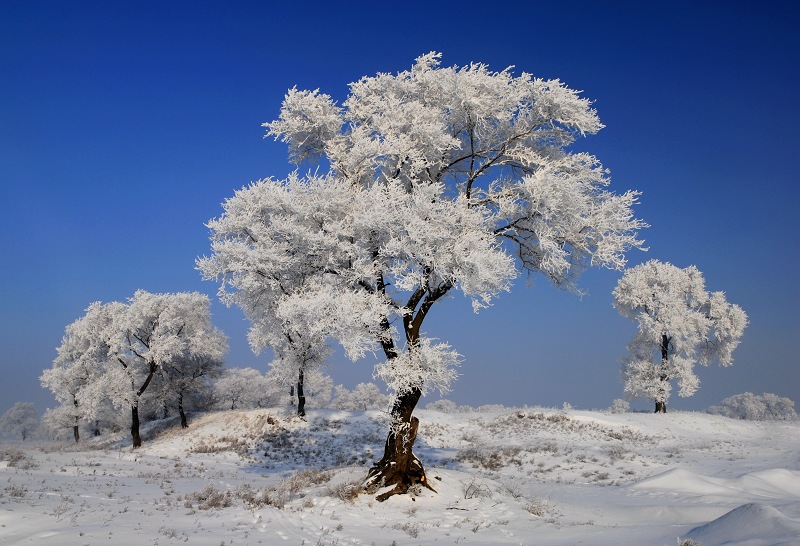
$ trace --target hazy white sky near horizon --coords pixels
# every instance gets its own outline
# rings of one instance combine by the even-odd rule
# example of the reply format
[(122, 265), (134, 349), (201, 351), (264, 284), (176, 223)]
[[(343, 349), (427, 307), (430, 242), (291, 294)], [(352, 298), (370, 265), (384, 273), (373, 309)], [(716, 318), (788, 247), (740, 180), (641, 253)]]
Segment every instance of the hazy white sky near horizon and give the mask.
[[(800, 363), (793, 346), (800, 329), (798, 277), (800, 240), (797, 122), (800, 118), (800, 17), (792, 2), (680, 2), (674, 3), (598, 2), (486, 4), (463, 2), (385, 4), (306, 2), (275, 6), (264, 2), (137, 3), (13, 1), (0, 4), (0, 179), (5, 200), (0, 247), (0, 414), (17, 401), (34, 401), (40, 411), (54, 403), (37, 378), (49, 366), (66, 327), (93, 301), (125, 300), (140, 288), (154, 292), (198, 290), (214, 297), (214, 320), (230, 337), (229, 365), (267, 370), (269, 355), (253, 356), (246, 344), (246, 323), (237, 309), (226, 309), (215, 300), (216, 284), (201, 281), (193, 260), (209, 251), (207, 220), (220, 214), (222, 201), (252, 180), (290, 172), (285, 145), (264, 138), (261, 123), (275, 118), (287, 88), (319, 89), (343, 101), (349, 83), (364, 75), (408, 69), (419, 54), (441, 50), (445, 65), (485, 62), (498, 71), (510, 65), (539, 77), (560, 79), (593, 100), (606, 129), (578, 143), (611, 170), (613, 191), (639, 190), (644, 193), (636, 213), (651, 225), (643, 234), (651, 251), (630, 253), (630, 266), (652, 258), (703, 270), (709, 290), (722, 290), (748, 313), (751, 322), (730, 369), (700, 369), (701, 388), (693, 398), (669, 400), (675, 409), (701, 409), (739, 392), (771, 392), (800, 401)], [(581, 299), (550, 287), (544, 278), (523, 279), (492, 308), (475, 315), (459, 295), (433, 311), (426, 324), (431, 334), (451, 343), (465, 358), (450, 398), (463, 404), (497, 403), (604, 408), (623, 395), (618, 363), (635, 328), (611, 307), (611, 291), (621, 273), (589, 270), (580, 283), (589, 294)], [(371, 380), (372, 364), (347, 362), (337, 353), (329, 373), (348, 386)], [(633, 407), (650, 408), (650, 402), (639, 400)]]

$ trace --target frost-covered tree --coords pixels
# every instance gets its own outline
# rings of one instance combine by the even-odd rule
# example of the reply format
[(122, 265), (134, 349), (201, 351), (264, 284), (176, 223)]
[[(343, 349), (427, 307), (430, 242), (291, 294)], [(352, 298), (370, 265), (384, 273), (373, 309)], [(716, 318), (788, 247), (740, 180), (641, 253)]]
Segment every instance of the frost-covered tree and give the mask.
[(352, 411), (381, 410), (386, 410), (389, 406), (390, 401), (389, 397), (381, 392), (377, 385), (373, 383), (359, 383), (350, 391), (342, 385), (337, 385), (334, 389), (334, 397), (331, 403), (333, 409)]
[(622, 315), (637, 322), (638, 332), (628, 347), (629, 355), (624, 359), (622, 370), (627, 397), (646, 397), (655, 400), (655, 413), (665, 413), (671, 389), (670, 380), (677, 381), (680, 397), (692, 396), (699, 386), (699, 380), (694, 371), (695, 364), (708, 365), (715, 361), (724, 367), (733, 363), (732, 353), (738, 345), (748, 321), (746, 313), (737, 305), (728, 303), (723, 292), (708, 292), (701, 272), (693, 266), (682, 269), (668, 263), (652, 260), (626, 270), (613, 292), (615, 306)]
[(157, 372), (167, 366), (174, 368), (183, 365), (194, 366), (197, 361), (220, 361), (227, 350), (227, 341), (225, 335), (212, 325), (210, 317), (210, 302), (207, 296), (197, 293), (154, 294), (139, 289), (128, 302), (125, 312), (115, 317), (114, 326), (110, 340), (110, 353), (117, 362), (115, 381), (110, 384), (119, 398), (125, 401), (131, 408), (131, 431), (134, 448), (142, 445), (139, 430), (139, 401)]
[(349, 96), (341, 105), (318, 91), (289, 90), (277, 120), (266, 124), (267, 134), (288, 143), (291, 159), (297, 164), (320, 160), (324, 172), (278, 180), (266, 179), (250, 184), (225, 202), (223, 216), (210, 221), (212, 255), (197, 261), (204, 278), (221, 281), (221, 300), (242, 308), (252, 323), (251, 343), (280, 346), (288, 334), (302, 334), (312, 347), (329, 338), (341, 344), (350, 358), (358, 359), (368, 352), (381, 351), (386, 359), (375, 372), (393, 390), (392, 422), (382, 459), (372, 468), (368, 485), (397, 486), (380, 499), (426, 481), (422, 464), (412, 452), (419, 421), (412, 414), (421, 396), (431, 389), (447, 392), (460, 356), (448, 345), (426, 337), (422, 325), (435, 304), (456, 290), (471, 298), (476, 311), (491, 304), (499, 293), (509, 290), (520, 270), (543, 274), (561, 288), (574, 289), (577, 276), (590, 266), (623, 268), (625, 250), (641, 246), (636, 233), (644, 224), (632, 216), (638, 193), (615, 194), (608, 191), (608, 173), (594, 156), (566, 149), (579, 137), (603, 128), (589, 101), (559, 81), (491, 71), (484, 64), (441, 68), (438, 53), (421, 56), (409, 71), (363, 78), (350, 86)]
[[(317, 378), (321, 378), (323, 374), (320, 370), (330, 352), (327, 342), (313, 333), (309, 335), (298, 331), (291, 325), (295, 323), (301, 324), (305, 321), (282, 317), (279, 321), (281, 330), (284, 334), (281, 340), (273, 346), (276, 357), (271, 364), (270, 379), (281, 385), (289, 385), (289, 391), (293, 401), (296, 397), (297, 416), (305, 417), (306, 391), (306, 383), (312, 374)], [(251, 345), (255, 346), (252, 341), (256, 336), (251, 334)], [(258, 336), (263, 340), (265, 336)]]
[(334, 388), (333, 379), (322, 370), (318, 369), (310, 372), (307, 378), (305, 391), (305, 395), (309, 400), (313, 407), (322, 408), (326, 408), (330, 407)]
[(81, 357), (78, 351), (68, 351), (69, 344), (62, 344), (51, 368), (44, 371), (40, 377), (40, 382), (43, 387), (49, 389), (60, 404), (57, 408), (47, 409), (43, 417), (43, 422), (52, 430), (66, 426), (72, 427), (74, 442), (80, 442), (80, 428), (81, 420), (87, 416), (86, 410), (80, 403), (80, 393), (101, 371), (97, 369), (96, 362)]
[(31, 437), (37, 429), (39, 425), (38, 414), (34, 404), (30, 402), (19, 402), (15, 404), (0, 417), (0, 432), (7, 435), (15, 436), (19, 435), (24, 441)]
[(220, 358), (212, 358), (204, 354), (192, 354), (187, 356), (182, 355), (162, 365), (159, 374), (162, 379), (159, 399), (163, 400), (168, 404), (172, 404), (177, 408), (181, 421), (182, 428), (188, 428), (188, 422), (185, 410), (187, 406), (196, 405), (193, 400), (206, 398), (213, 380), (221, 375), (224, 364)]
[(248, 409), (263, 407), (269, 407), (275, 405), (280, 395), (274, 385), (260, 372), (252, 368), (226, 368), (214, 383), (214, 396), (218, 408), (227, 410)]
[(66, 439), (68, 434), (72, 436), (76, 442), (80, 442), (80, 433), (79, 429), (81, 421), (79, 417), (76, 418), (73, 408), (66, 404), (62, 404), (53, 408), (47, 408), (41, 418), (41, 424), (48, 433), (50, 438), (59, 440)]
[(117, 303), (103, 305), (95, 301), (86, 310), (84, 316), (67, 326), (56, 356), (50, 369), (45, 370), (40, 377), (40, 382), (43, 387), (49, 389), (61, 405), (46, 415), (46, 423), (51, 428), (70, 421), (75, 441), (80, 442), (80, 421), (100, 421), (102, 414), (108, 413), (108, 396), (101, 386), (101, 380), (106, 372), (109, 359), (109, 346), (107, 340), (111, 332), (114, 314), (122, 310), (121, 304)]
[(307, 400), (311, 402), (314, 407), (321, 408), (329, 407), (333, 388), (333, 379), (324, 372), (321, 365), (317, 364), (311, 367), (302, 367), (298, 369), (297, 362), (278, 357), (270, 363), (270, 369), (266, 375), (266, 379), (269, 385), (269, 391), (275, 393), (273, 405), (290, 405), (297, 408), (297, 415), (302, 418), (305, 414), (305, 408)]
[[(141, 447), (140, 424), (140, 408), (144, 395), (157, 373), (167, 366), (173, 367), (192, 362), (196, 359), (220, 360), (228, 348), (224, 334), (213, 326), (210, 319), (210, 302), (207, 296), (196, 293), (155, 294), (140, 290), (127, 302), (94, 303), (87, 310), (85, 315), (68, 326), (53, 367), (66, 363), (91, 368), (91, 378), (77, 391), (76, 402), (85, 409), (83, 416), (97, 416), (109, 399), (116, 408), (130, 408), (133, 447)], [(163, 399), (152, 402), (163, 406)]]

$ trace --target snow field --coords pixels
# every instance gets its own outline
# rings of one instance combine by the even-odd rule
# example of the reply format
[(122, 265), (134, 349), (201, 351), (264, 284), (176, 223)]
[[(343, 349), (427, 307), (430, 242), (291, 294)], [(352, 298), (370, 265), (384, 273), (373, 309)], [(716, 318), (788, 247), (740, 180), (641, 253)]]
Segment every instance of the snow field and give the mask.
[(280, 408), (196, 415), (187, 430), (168, 428), (169, 422), (145, 432), (143, 447), (133, 451), (125, 434), (96, 438), (82, 444), (0, 445), (0, 544), (224, 544), (351, 545), (458, 544), (675, 544), (678, 536), (707, 546), (717, 544), (771, 545), (800, 543), (800, 422), (750, 422), (697, 413), (625, 414), (533, 408), (457, 413), (418, 410), (421, 426), (415, 450), (426, 465), (429, 481), (438, 493), (423, 489), (379, 503), (370, 495), (355, 493), (371, 461), (381, 455), (387, 421), (381, 412), (311, 411), (305, 422)]

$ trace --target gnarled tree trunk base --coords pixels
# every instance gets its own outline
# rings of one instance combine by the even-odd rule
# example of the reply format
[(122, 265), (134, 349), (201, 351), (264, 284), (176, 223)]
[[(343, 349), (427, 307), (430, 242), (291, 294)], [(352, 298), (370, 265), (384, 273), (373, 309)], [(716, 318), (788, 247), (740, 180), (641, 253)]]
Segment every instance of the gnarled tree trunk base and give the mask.
[(419, 484), (435, 492), (434, 488), (428, 483), (423, 464), (413, 453), (412, 449), (417, 433), (419, 421), (416, 417), (412, 417), (410, 423), (401, 425), (398, 431), (392, 430), (387, 437), (384, 454), (381, 460), (374, 464), (369, 473), (364, 487), (367, 492), (373, 493), (379, 489), (392, 486), (393, 488), (377, 496), (376, 500), (382, 502), (394, 495), (407, 493), (412, 486)]

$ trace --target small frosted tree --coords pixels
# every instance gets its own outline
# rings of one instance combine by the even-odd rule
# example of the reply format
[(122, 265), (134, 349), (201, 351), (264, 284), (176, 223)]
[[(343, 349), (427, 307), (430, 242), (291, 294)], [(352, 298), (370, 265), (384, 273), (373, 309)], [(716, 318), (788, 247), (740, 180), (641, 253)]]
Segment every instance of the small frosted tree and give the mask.
[(323, 408), (329, 405), (333, 388), (333, 379), (323, 372), (322, 362), (314, 362), (309, 365), (309, 360), (297, 359), (289, 359), (279, 355), (270, 364), (270, 369), (266, 375), (269, 391), (277, 393), (274, 397), (274, 405), (291, 405), (297, 408), (297, 415), (301, 418), (305, 416), (306, 400), (310, 400), (314, 407)]
[(333, 409), (337, 409), (350, 411), (385, 410), (389, 407), (390, 400), (388, 396), (382, 393), (375, 383), (358, 383), (351, 392), (342, 385), (337, 385), (334, 390), (334, 397), (331, 405)]
[(309, 373), (305, 395), (310, 401), (312, 407), (321, 408), (329, 408), (330, 406), (334, 388), (333, 379), (321, 369), (313, 370)]
[(110, 353), (118, 365), (111, 386), (119, 398), (125, 401), (131, 409), (131, 431), (134, 448), (142, 445), (139, 430), (139, 403), (156, 373), (166, 366), (174, 367), (186, 364), (192, 366), (199, 360), (205, 362), (220, 361), (227, 350), (227, 341), (225, 335), (210, 323), (210, 302), (207, 296), (196, 292), (190, 293), (154, 294), (139, 289), (129, 301), (124, 312), (115, 317), (114, 326), (110, 340)]
[[(141, 447), (140, 424), (140, 407), (145, 393), (158, 373), (165, 366), (177, 366), (199, 359), (220, 360), (228, 348), (224, 334), (212, 325), (210, 319), (210, 302), (207, 296), (197, 293), (155, 294), (140, 290), (127, 302), (94, 303), (86, 310), (86, 314), (68, 326), (53, 369), (63, 366), (80, 366), (89, 370), (89, 376), (75, 396), (76, 406), (81, 406), (81, 415), (91, 418), (100, 414), (109, 401), (117, 408), (130, 408), (132, 447)], [(163, 407), (164, 399), (152, 400)]]
[(723, 292), (707, 292), (702, 274), (694, 265), (683, 269), (668, 263), (651, 260), (626, 270), (613, 292), (615, 306), (622, 315), (637, 322), (638, 332), (628, 347), (629, 355), (624, 359), (622, 369), (626, 395), (632, 398), (645, 397), (655, 400), (655, 413), (665, 413), (671, 389), (670, 381), (675, 380), (679, 387), (679, 396), (690, 397), (699, 387), (699, 379), (694, 372), (695, 364), (708, 365), (715, 361), (724, 367), (733, 363), (732, 353), (738, 345), (748, 321), (746, 313), (737, 305), (728, 303)]
[(219, 377), (222, 372), (223, 366), (222, 360), (218, 358), (212, 358), (202, 354), (195, 354), (191, 355), (181, 355), (162, 365), (160, 371), (161, 381), (159, 399), (177, 408), (180, 418), (182, 428), (188, 428), (188, 420), (186, 414), (186, 406), (192, 404), (195, 399), (208, 397), (213, 379)]
[[(287, 325), (283, 330), (284, 336), (282, 342), (273, 346), (276, 356), (270, 365), (270, 379), (278, 385), (289, 385), (290, 396), (296, 401), (297, 414), (300, 418), (305, 416), (306, 394), (306, 383), (312, 376), (321, 379), (322, 375), (321, 368), (330, 352), (328, 344), (320, 338), (315, 338), (313, 333), (309, 336), (296, 331), (290, 332)], [(292, 321), (286, 319), (284, 324)]]
[(41, 419), (42, 425), (52, 439), (65, 439), (69, 433), (76, 442), (80, 441), (80, 435), (79, 430), (80, 422), (80, 418), (76, 418), (73, 408), (66, 404), (62, 404), (53, 408), (46, 409)]
[(0, 418), (0, 432), (7, 435), (15, 436), (19, 435), (24, 441), (31, 437), (36, 431), (39, 426), (38, 414), (34, 404), (30, 402), (18, 402), (3, 414)]
[(252, 368), (228, 368), (223, 371), (221, 375), (213, 384), (214, 396), (220, 409), (233, 410), (250, 409), (275, 405), (280, 395), (273, 382), (269, 381), (262, 373)]
[[(46, 422), (51, 428), (70, 421), (75, 441), (80, 442), (80, 421), (92, 422), (96, 425), (101, 421), (108, 421), (111, 397), (101, 386), (108, 369), (110, 347), (108, 343), (108, 338), (113, 327), (114, 316), (121, 311), (123, 305), (116, 302), (104, 305), (99, 302), (93, 302), (85, 311), (83, 316), (67, 326), (51, 368), (44, 371), (40, 377), (40, 382), (43, 387), (49, 389), (61, 405), (48, 414)], [(94, 426), (94, 430), (98, 431), (100, 426)]]
[[(644, 224), (632, 216), (638, 193), (611, 194), (607, 172), (593, 155), (566, 150), (578, 138), (603, 128), (589, 101), (557, 80), (544, 80), (506, 70), (495, 73), (482, 64), (442, 68), (436, 52), (419, 57), (409, 71), (365, 77), (353, 84), (342, 106), (320, 91), (289, 90), (276, 121), (265, 124), (268, 134), (288, 144), (290, 157), (297, 164), (319, 160), (327, 170), (303, 178), (294, 173), (285, 180), (262, 179), (239, 191), (224, 203), (224, 215), (209, 222), (213, 255), (197, 261), (204, 278), (220, 281), (222, 301), (242, 308), (254, 326), (251, 332), (268, 346), (279, 347), (300, 333), (311, 347), (331, 338), (342, 345), (348, 357), (355, 360), (370, 352), (382, 352), (385, 359), (374, 372), (393, 390), (392, 419), (382, 459), (371, 470), (367, 486), (396, 486), (378, 499), (406, 491), (414, 483), (427, 484), (422, 463), (412, 453), (419, 422), (412, 414), (422, 396), (430, 390), (448, 391), (460, 358), (454, 348), (426, 336), (422, 325), (434, 306), (455, 290), (472, 299), (474, 311), (489, 306), (500, 293), (508, 291), (520, 271), (543, 274), (561, 288), (574, 289), (577, 276), (588, 267), (623, 268), (625, 250), (641, 246), (636, 233)], [(278, 321), (272, 330), (258, 327), (274, 318)]]
[(40, 382), (43, 387), (49, 389), (61, 406), (45, 412), (43, 422), (52, 430), (69, 425), (72, 429), (73, 437), (76, 443), (80, 441), (80, 428), (81, 420), (87, 417), (87, 411), (80, 401), (81, 392), (90, 382), (96, 378), (99, 371), (96, 367), (96, 362), (86, 358), (78, 351), (70, 350), (71, 345), (63, 342), (58, 351), (58, 355), (54, 361), (52, 367), (44, 371), (40, 377)]

